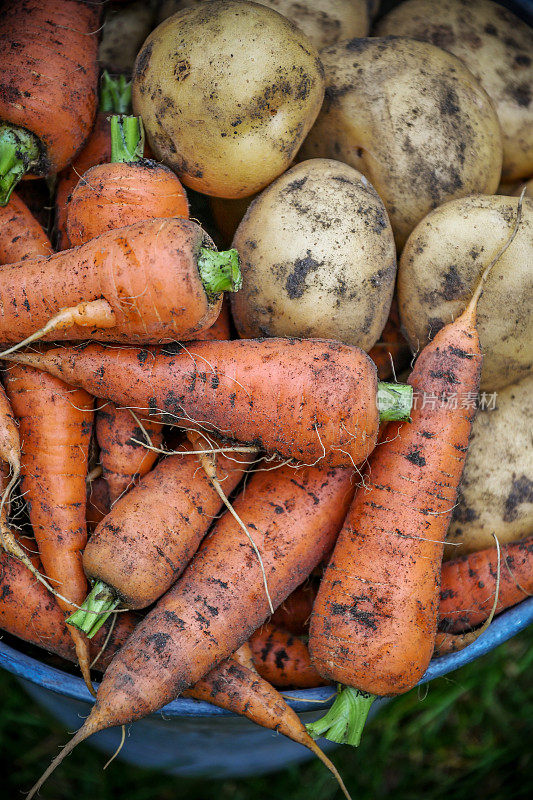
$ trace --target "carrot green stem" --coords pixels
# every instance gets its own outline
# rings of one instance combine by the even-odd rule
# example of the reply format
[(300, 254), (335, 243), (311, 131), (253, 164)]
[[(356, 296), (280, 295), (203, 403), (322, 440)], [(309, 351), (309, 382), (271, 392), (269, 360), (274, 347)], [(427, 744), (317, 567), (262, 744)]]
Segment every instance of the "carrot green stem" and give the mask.
[(37, 165), (40, 159), (40, 151), (37, 136), (22, 128), (6, 124), (0, 124), (0, 206), (5, 206), (9, 201), (12, 192), (16, 185), (26, 172)]
[(217, 251), (202, 247), (198, 257), (198, 267), (205, 290), (207, 294), (217, 294), (223, 291), (237, 292), (242, 284), (239, 258), (237, 250)]
[(377, 402), (380, 416), (380, 422), (395, 421), (400, 421), (409, 419), (412, 406), (413, 396), (413, 390), (411, 386), (407, 384), (388, 383), (384, 382), (378, 382)]
[(130, 163), (139, 161), (143, 158), (144, 150), (144, 129), (140, 117), (119, 115), (115, 115), (111, 117), (111, 163), (124, 162)]
[(106, 584), (101, 581), (96, 581), (91, 591), (80, 608), (67, 618), (67, 623), (75, 627), (86, 634), (88, 638), (92, 638), (102, 626), (115, 608), (120, 604), (120, 600), (112, 589)]
[(359, 745), (363, 729), (371, 706), (375, 696), (353, 688), (339, 685), (337, 696), (332, 706), (322, 718), (305, 726), (309, 733), (314, 739), (322, 736), (330, 741), (355, 746)]
[(106, 70), (102, 75), (101, 80), (99, 110), (102, 112), (111, 112), (117, 114), (126, 114), (130, 113), (132, 92), (131, 81), (127, 81), (125, 76), (121, 75), (115, 79), (111, 78)]

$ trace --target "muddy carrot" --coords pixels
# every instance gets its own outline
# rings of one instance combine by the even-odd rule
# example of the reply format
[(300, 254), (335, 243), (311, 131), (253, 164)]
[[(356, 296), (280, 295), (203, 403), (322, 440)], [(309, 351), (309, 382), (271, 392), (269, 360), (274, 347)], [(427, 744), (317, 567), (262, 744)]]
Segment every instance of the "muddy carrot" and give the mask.
[(0, 205), (6, 204), (15, 185), (25, 173), (45, 175), (59, 172), (71, 161), (89, 134), (96, 110), (98, 28), (103, 4), (79, 2), (75, 0), (24, 0), (3, 0), (0, 24), (0, 72), (2, 79), (0, 94)]
[(328, 682), (317, 672), (311, 662), (308, 647), (303, 641), (286, 630), (270, 623), (265, 623), (251, 636), (249, 642), (253, 655), (254, 665), (260, 675), (270, 683), (277, 687), (310, 688), (324, 685)]
[(501, 252), (485, 268), (475, 292), (463, 314), (441, 330), (420, 354), (409, 380), (416, 394), (410, 422), (389, 425), (384, 440), (369, 459), (365, 485), (359, 490), (350, 509), (320, 587), (311, 619), (309, 645), (313, 662), (322, 676), (345, 685), (326, 717), (308, 726), (312, 735), (325, 735), (333, 740), (358, 745), (366, 714), (375, 695), (394, 695), (409, 690), (422, 678), (432, 656), (437, 626), (438, 599), (443, 543), (456, 499), (475, 411), (453, 401), (458, 394), (478, 392), (482, 358), (476, 324), (476, 308), (487, 274), (517, 233), (521, 213)]
[(199, 342), (149, 351), (135, 348), (107, 348), (93, 343), (84, 348), (55, 348), (43, 353), (17, 353), (10, 358), (51, 372), (69, 383), (82, 386), (95, 396), (111, 400), (122, 406), (162, 413), (164, 421), (186, 427), (190, 422), (198, 422), (230, 439), (309, 464), (321, 463), (332, 466), (360, 464), (375, 448), (380, 420), (407, 418), (413, 393), (409, 386), (377, 383), (375, 367), (365, 353), (357, 348), (331, 341), (286, 339)]
[(0, 206), (0, 264), (8, 264), (38, 257), (44, 257), (52, 254), (52, 247), (50, 241), (39, 223), (32, 214), (24, 202), (14, 193), (5, 207)]

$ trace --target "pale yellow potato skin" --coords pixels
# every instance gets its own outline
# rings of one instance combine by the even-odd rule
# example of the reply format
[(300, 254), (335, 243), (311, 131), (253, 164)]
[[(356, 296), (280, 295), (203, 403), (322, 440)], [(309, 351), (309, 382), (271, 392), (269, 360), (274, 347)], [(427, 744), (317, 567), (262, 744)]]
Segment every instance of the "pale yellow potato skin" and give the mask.
[(503, 157), (502, 180), (508, 182), (533, 175), (533, 31), (528, 25), (507, 9), (489, 0), (408, 0), (388, 13), (376, 26), (376, 36), (407, 36), (434, 44), (452, 53), (461, 59), (475, 76), (492, 99), (501, 124), (503, 139)]
[(399, 250), (417, 223), (432, 209), (452, 198), (475, 193), (494, 193), (499, 183), (502, 155), (501, 132), (492, 103), (477, 81), (459, 59), (432, 45), (405, 38), (370, 38), (345, 41), (321, 51), (327, 83), (324, 105), (300, 152), (301, 158), (328, 157), (346, 162), (366, 175), (385, 203)]
[[(261, 0), (260, 4), (271, 8), (289, 19), (301, 29), (318, 50), (328, 46), (341, 39), (357, 36), (362, 37), (368, 35), (376, 4), (365, 0)], [(204, 4), (209, 0), (164, 0), (159, 11), (159, 22), (184, 8)]]
[(148, 37), (136, 60), (133, 79), (133, 112), (142, 116), (150, 146), (156, 157), (175, 171), (186, 185), (205, 194), (229, 198), (247, 197), (267, 185), (287, 168), (317, 115), (322, 103), (324, 88), (323, 69), (316, 50), (301, 31), (281, 15), (259, 4), (229, 0), (225, 2), (210, 2), (184, 10), (166, 20)]
[(279, 336), (334, 339), (369, 350), (378, 339), (385, 324), (391, 304), (396, 274), (396, 256), (393, 234), (384, 205), (366, 178), (348, 165), (332, 160), (316, 159), (300, 163), (275, 181), (254, 200), (237, 230), (232, 244), (240, 253), (243, 286), (232, 298), (232, 311), (237, 330), (242, 337)]
[(445, 558), (450, 559), (463, 554), (494, 546), (494, 532), (501, 545), (533, 535), (533, 377), (531, 374), (518, 383), (505, 388), (497, 394), (495, 410), (480, 409), (474, 422), (457, 504), (447, 536), (447, 541), (455, 544), (445, 547)]
[[(422, 348), (439, 329), (463, 311), (473, 293), (483, 269), (500, 251), (512, 231), (516, 218), (518, 198), (499, 196), (475, 196), (449, 202), (430, 213), (412, 233), (401, 256), (398, 271), (398, 303), (403, 330), (414, 353)], [(533, 200), (524, 199), (521, 222), (516, 237), (489, 273), (478, 307), (478, 328), (483, 356), (481, 389), (492, 391), (517, 381), (533, 370)]]

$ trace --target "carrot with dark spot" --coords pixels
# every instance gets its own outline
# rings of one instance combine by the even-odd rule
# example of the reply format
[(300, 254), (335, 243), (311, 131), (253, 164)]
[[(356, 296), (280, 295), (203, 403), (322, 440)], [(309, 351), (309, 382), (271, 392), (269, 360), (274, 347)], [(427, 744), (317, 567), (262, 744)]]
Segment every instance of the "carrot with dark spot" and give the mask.
[[(4, 378), (6, 391), (19, 424), (21, 443), (21, 463), (22, 485), (34, 534), (46, 575), (58, 593), (58, 602), (63, 611), (69, 613), (74, 609), (71, 603), (80, 604), (86, 595), (87, 584), (82, 565), (82, 552), (87, 540), (86, 525), (86, 482), (89, 443), (91, 435), (93, 418), (93, 398), (83, 390), (75, 389), (44, 373), (17, 365), (5, 372)], [(88, 642), (85, 636), (74, 629), (71, 634), (75, 644), (81, 670), (90, 688), (90, 663)]]
[(374, 364), (359, 348), (328, 340), (277, 339), (198, 342), (159, 349), (111, 348), (91, 343), (83, 348), (55, 348), (43, 353), (14, 354), (10, 359), (46, 370), (68, 382), (83, 387), (95, 396), (111, 400), (122, 406), (162, 414), (164, 421), (184, 427), (197, 421), (207, 430), (219, 431), (223, 437), (306, 463), (339, 466), (358, 465), (366, 459), (376, 445), (380, 419), (406, 419), (411, 406), (412, 390), (408, 385), (378, 383)]
[(358, 745), (367, 712), (375, 695), (393, 695), (408, 691), (423, 677), (433, 652), (437, 626), (439, 583), (444, 540), (456, 500), (475, 411), (457, 401), (457, 393), (478, 394), (482, 358), (476, 324), (477, 305), (487, 274), (516, 235), (520, 221), (520, 206), (515, 225), (501, 252), (488, 264), (465, 311), (454, 321), (442, 328), (419, 356), (409, 380), (416, 397), (410, 421), (387, 426), (385, 439), (370, 457), (364, 486), (357, 493), (322, 581), (311, 618), (309, 646), (313, 663), (322, 676), (345, 685), (327, 715), (308, 727), (313, 736), (323, 735), (333, 740)]
[(59, 172), (71, 161), (89, 134), (96, 110), (98, 28), (103, 4), (79, 2), (75, 0), (24, 0), (3, 0), (0, 24), (0, 73), (2, 77), (0, 88), (0, 205), (6, 204), (15, 185), (25, 173), (47, 175)]
[[(28, 799), (34, 796), (50, 773), (77, 744), (99, 730), (133, 721), (155, 710), (188, 689), (241, 646), (270, 614), (262, 575), (255, 553), (241, 528), (227, 512), (217, 523), (182, 576), (138, 626), (126, 644), (108, 668), (100, 685), (95, 706), (81, 728), (32, 789)], [(279, 605), (311, 572), (331, 548), (353, 495), (352, 471), (348, 469), (321, 470), (315, 467), (301, 467), (297, 470), (282, 465), (277, 471), (257, 471), (248, 482), (245, 493), (233, 501), (234, 508), (254, 536), (266, 570), (270, 595), (275, 606)], [(286, 510), (283, 514), (272, 513), (270, 502), (273, 495)]]
[[(478, 625), (486, 620), (493, 604), (496, 585), (498, 556), (496, 546), (446, 562), (442, 566), (439, 614), (439, 630), (443, 632), (461, 633)], [(498, 601), (495, 613), (499, 613), (533, 594), (533, 537), (501, 546), (501, 563)]]
[(311, 688), (327, 684), (326, 680), (317, 672), (311, 662), (309, 651), (307, 646), (303, 641), (286, 630), (269, 623), (265, 623), (251, 636), (249, 642), (253, 655), (254, 665), (260, 675), (270, 683), (277, 687)]

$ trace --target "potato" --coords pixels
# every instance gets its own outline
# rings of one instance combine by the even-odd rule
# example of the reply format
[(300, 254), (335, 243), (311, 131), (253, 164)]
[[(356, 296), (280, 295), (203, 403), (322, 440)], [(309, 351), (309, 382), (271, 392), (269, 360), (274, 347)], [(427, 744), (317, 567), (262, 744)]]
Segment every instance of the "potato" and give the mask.
[(489, 0), (430, 0), (407, 0), (387, 14), (376, 27), (377, 36), (406, 36), (432, 43), (459, 57), (476, 77), (492, 99), (501, 124), (503, 139), (503, 160), (502, 179), (508, 182), (533, 175), (533, 32), (528, 25), (502, 6)]
[(143, 119), (149, 143), (156, 157), (173, 169), (187, 186), (205, 194), (228, 198), (246, 197), (266, 186), (288, 167), (320, 110), (324, 91), (324, 73), (318, 54), (305, 35), (281, 15), (261, 5), (233, 0), (222, 2), (214, 1), (180, 11), (155, 29), (143, 45), (136, 62), (133, 81), (133, 108)]
[(150, 32), (153, 24), (155, 15), (154, 0), (138, 0), (127, 5), (109, 9), (106, 14), (98, 55), (98, 60), (101, 68), (117, 74), (122, 73), (130, 75), (139, 49)]
[[(340, 39), (358, 36), (368, 36), (373, 9), (367, 0), (261, 0), (260, 4), (271, 8), (289, 19), (301, 29), (318, 50), (336, 42)], [(204, 3), (207, 0), (164, 0), (159, 11), (159, 22), (182, 9)]]
[(465, 66), (455, 57), (432, 45), (408, 39), (385, 38), (347, 40), (320, 52), (326, 71), (327, 86), (324, 106), (301, 150), (301, 158), (330, 157), (346, 162), (366, 175), (385, 203), (399, 249), (417, 223), (432, 209), (449, 199), (475, 193), (493, 193), (498, 185), (501, 167), (502, 151), (499, 123), (489, 98)]
[(279, 178), (253, 201), (237, 230), (233, 242), (240, 254), (243, 286), (232, 298), (233, 317), (239, 333), (242, 337), (281, 336), (336, 339), (369, 350), (378, 339), (385, 324), (393, 295), (396, 271), (395, 246), (391, 227), (382, 201), (364, 176), (349, 166), (332, 160), (316, 159), (298, 164)]
[[(413, 350), (420, 350), (440, 328), (464, 309), (484, 268), (499, 252), (508, 239), (516, 220), (518, 199), (500, 196), (475, 196), (449, 202), (429, 214), (412, 233), (401, 256), (398, 273), (398, 301), (403, 329)], [(492, 391), (522, 378), (533, 369), (533, 245), (533, 200), (524, 199), (521, 222), (516, 237), (489, 274), (478, 307), (478, 330), (484, 356), (481, 383), (483, 389)]]
[(494, 546), (493, 532), (502, 544), (533, 535), (533, 407), (531, 402), (533, 395), (533, 376), (529, 375), (518, 383), (505, 388), (497, 394), (495, 410), (491, 410), (492, 398), (488, 396), (485, 410), (481, 407), (474, 422), (461, 485), (446, 542), (460, 543), (460, 546), (447, 545), (445, 558), (454, 558), (461, 554)]

